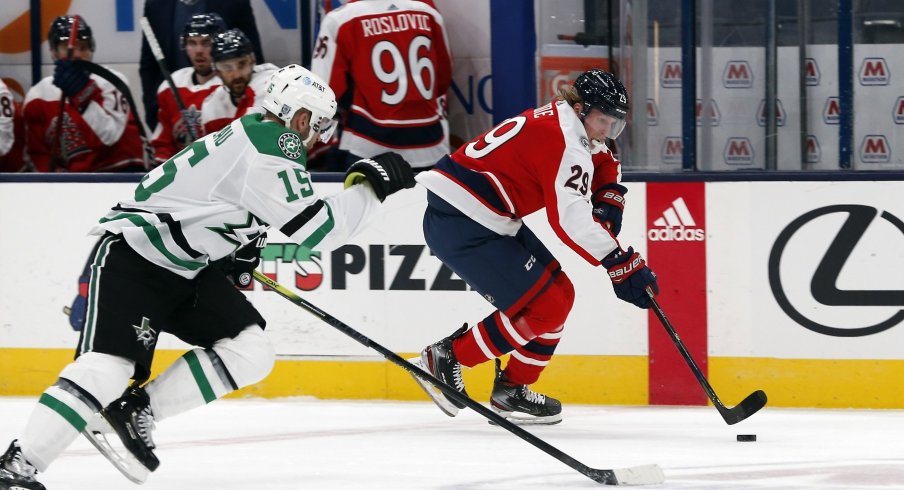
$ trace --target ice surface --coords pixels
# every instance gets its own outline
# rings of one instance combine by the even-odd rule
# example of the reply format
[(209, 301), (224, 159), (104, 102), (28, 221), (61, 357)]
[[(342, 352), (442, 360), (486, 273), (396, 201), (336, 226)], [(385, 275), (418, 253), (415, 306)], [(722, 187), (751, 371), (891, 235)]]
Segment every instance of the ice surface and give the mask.
[[(161, 466), (142, 487), (129, 483), (81, 436), (39, 479), (51, 490), (84, 489), (202, 490), (259, 489), (471, 489), (598, 488), (602, 486), (499, 427), (491, 426), (473, 411), (464, 410), (455, 419), (447, 417), (430, 402), (333, 401), (294, 399), (222, 400), (159, 423), (155, 434)], [(665, 470), (666, 483), (646, 488), (667, 489), (855, 489), (904, 488), (904, 410), (815, 410), (767, 408), (737, 425), (727, 427), (713, 407), (633, 407), (565, 405), (563, 424), (527, 429), (584, 464), (597, 468), (615, 468), (656, 463)], [(0, 397), (0, 443), (5, 447), (20, 431), (36, 399)], [(757, 434), (757, 442), (736, 442), (735, 436), (739, 434)]]

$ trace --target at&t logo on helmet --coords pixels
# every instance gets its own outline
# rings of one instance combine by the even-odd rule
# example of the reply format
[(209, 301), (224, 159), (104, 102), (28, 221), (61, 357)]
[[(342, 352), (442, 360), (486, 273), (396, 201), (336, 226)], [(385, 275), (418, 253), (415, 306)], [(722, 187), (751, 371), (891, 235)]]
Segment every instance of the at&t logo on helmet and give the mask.
[(663, 211), (662, 216), (658, 218), (653, 222), (653, 226), (648, 230), (647, 234), (650, 241), (705, 241), (705, 230), (698, 227), (685, 202), (683, 197), (677, 197), (668, 208)]

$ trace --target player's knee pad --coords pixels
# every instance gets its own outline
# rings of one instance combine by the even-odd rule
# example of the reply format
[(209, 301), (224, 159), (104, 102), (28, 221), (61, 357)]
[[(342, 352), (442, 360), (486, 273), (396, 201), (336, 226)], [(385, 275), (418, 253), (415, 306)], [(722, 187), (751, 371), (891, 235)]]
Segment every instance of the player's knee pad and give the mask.
[(532, 300), (512, 319), (512, 323), (518, 323), (521, 328), (527, 328), (532, 332), (534, 337), (551, 332), (560, 331), (574, 303), (575, 293), (573, 285), (565, 273), (561, 271), (546, 289)]
[(221, 359), (236, 385), (240, 388), (256, 383), (264, 379), (271, 371), (275, 362), (275, 352), (272, 344), (260, 326), (252, 325), (247, 327), (235, 337), (221, 340), (214, 344), (213, 349)]
[(95, 398), (102, 408), (120, 396), (134, 373), (134, 362), (122, 357), (96, 352), (88, 352), (81, 355), (61, 371), (59, 377), (73, 384), (78, 388), (67, 388), (67, 390), (77, 392), (83, 390)]

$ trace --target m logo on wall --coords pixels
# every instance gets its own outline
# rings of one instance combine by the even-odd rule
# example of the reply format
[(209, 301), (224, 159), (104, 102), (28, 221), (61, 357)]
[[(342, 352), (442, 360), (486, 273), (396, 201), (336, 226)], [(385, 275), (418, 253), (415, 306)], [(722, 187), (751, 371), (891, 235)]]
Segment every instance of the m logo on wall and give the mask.
[[(776, 239), (769, 257), (768, 272), (770, 286), (777, 303), (788, 316), (803, 327), (821, 334), (838, 337), (858, 337), (879, 333), (904, 321), (904, 289), (892, 289), (887, 286), (902, 285), (900, 272), (904, 266), (904, 257), (900, 252), (904, 247), (904, 221), (892, 214), (867, 205), (843, 204), (823, 207), (804, 213), (786, 226)], [(800, 253), (812, 253), (813, 247), (831, 240), (809, 281), (809, 291), (801, 291), (801, 285), (794, 276), (803, 270), (795, 263), (806, 259)], [(835, 214), (846, 215), (846, 219), (834, 237), (827, 237), (823, 228), (813, 225)], [(869, 289), (864, 284), (846, 285), (844, 272), (846, 268), (853, 270), (867, 268), (867, 272), (856, 275), (871, 279)], [(846, 311), (847, 315), (836, 314), (832, 311)], [(855, 255), (857, 247), (865, 251)], [(791, 265), (783, 270), (782, 262)], [(884, 279), (891, 282), (873, 284)], [(877, 315), (885, 318), (876, 322)], [(794, 247), (798, 252), (789, 252)], [(875, 262), (866, 262), (871, 257)]]

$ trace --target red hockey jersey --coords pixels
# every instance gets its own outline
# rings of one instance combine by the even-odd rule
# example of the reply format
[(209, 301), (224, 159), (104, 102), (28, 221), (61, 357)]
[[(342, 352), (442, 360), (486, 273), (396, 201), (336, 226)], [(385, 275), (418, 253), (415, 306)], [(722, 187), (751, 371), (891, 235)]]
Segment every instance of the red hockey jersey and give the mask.
[(591, 264), (600, 265), (601, 260), (619, 245), (607, 229), (594, 219), (590, 199), (594, 190), (607, 183), (616, 182), (620, 175), (619, 164), (605, 145), (591, 143), (579, 118), (566, 102), (556, 102), (528, 111), (504, 121), (491, 130), (469, 142), (430, 171), (420, 173), (416, 178), (419, 183), (482, 225), (500, 234), (514, 236), (522, 225), (521, 218), (545, 207), (549, 224), (560, 239)]
[(323, 18), (312, 58), (312, 71), (326, 80), (334, 91), (344, 110), (340, 148), (358, 156), (369, 157), (391, 150), (399, 153), (414, 167), (430, 166), (449, 151), (448, 129), (440, 102), (451, 84), (451, 56), (442, 18), (436, 10), (423, 2), (412, 0), (376, 0), (350, 3), (332, 11)]
[[(66, 102), (62, 126), (62, 156), (61, 170), (72, 172), (98, 172), (145, 168), (143, 144), (141, 140), (136, 119), (123, 95), (111, 83), (92, 73), (90, 78), (101, 88), (101, 95), (95, 100), (91, 101), (83, 112)], [(45, 77), (27, 92), (23, 109), (27, 135), (27, 150), (37, 171), (45, 172), (50, 170), (51, 153), (61, 146), (56, 134), (61, 90), (52, 84), (52, 77)], [(129, 83), (121, 73), (110, 70), (124, 81)]]
[(270, 77), (279, 67), (269, 63), (254, 66), (251, 80), (245, 90), (245, 96), (237, 106), (232, 102), (228, 89), (221, 85), (218, 89), (214, 89), (204, 100), (201, 107), (201, 117), (204, 134), (209, 134), (217, 131), (228, 125), (234, 120), (247, 114), (264, 111), (261, 106), (266, 85)]
[(214, 90), (222, 84), (219, 77), (215, 76), (203, 84), (196, 84), (193, 79), (194, 67), (185, 67), (172, 73), (172, 79), (185, 107), (186, 113), (185, 119), (180, 111), (174, 95), (167, 82), (162, 82), (157, 92), (158, 110), (158, 124), (152, 136), (152, 143), (157, 163), (162, 163), (194, 140), (190, 136), (186, 120), (194, 129), (196, 138), (200, 138), (204, 133), (201, 121), (201, 109), (203, 101)]

